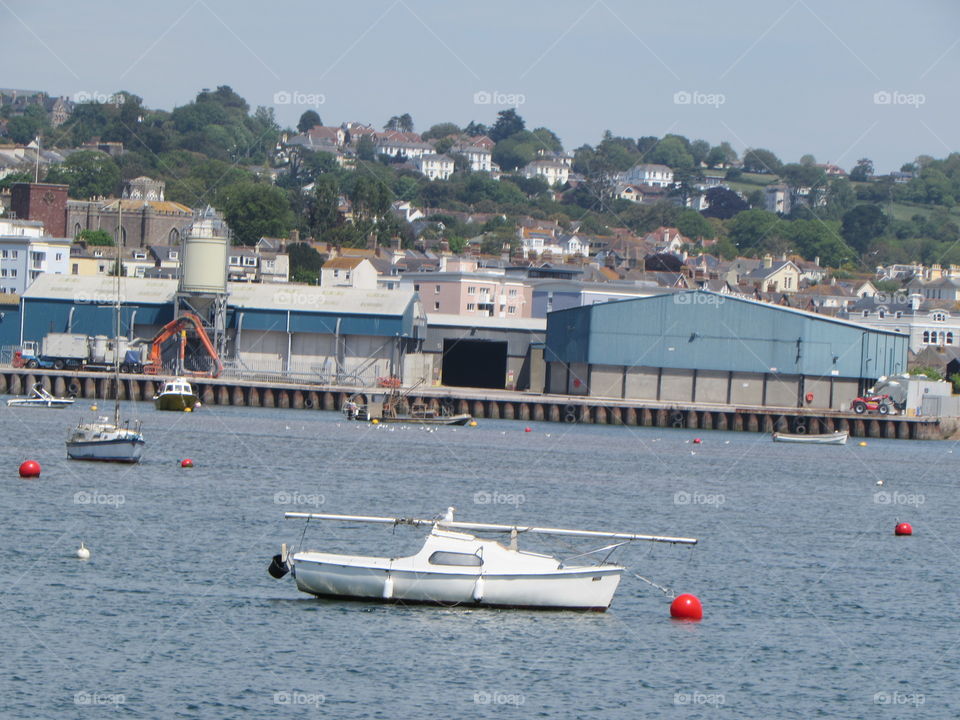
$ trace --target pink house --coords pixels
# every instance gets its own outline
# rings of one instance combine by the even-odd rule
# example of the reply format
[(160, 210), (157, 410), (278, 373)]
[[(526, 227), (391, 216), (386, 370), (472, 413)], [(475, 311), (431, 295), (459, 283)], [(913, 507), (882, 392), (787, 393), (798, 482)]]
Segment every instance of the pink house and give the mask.
[(508, 278), (502, 273), (497, 274), (476, 271), (475, 266), (470, 269), (462, 269), (456, 266), (440, 272), (420, 272), (406, 273), (402, 276), (401, 287), (405, 288), (411, 285), (413, 290), (419, 294), (425, 312), (465, 316), (481, 316), (505, 318), (532, 318), (532, 290), (522, 279)]

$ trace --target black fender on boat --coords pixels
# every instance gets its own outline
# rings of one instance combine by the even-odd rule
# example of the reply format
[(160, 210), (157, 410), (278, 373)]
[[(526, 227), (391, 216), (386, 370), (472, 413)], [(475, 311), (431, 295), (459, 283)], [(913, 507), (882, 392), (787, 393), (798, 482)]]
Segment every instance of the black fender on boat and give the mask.
[(273, 577), (277, 579), (281, 579), (288, 573), (289, 569), (286, 563), (284, 562), (281, 554), (278, 554), (273, 557), (269, 566), (268, 567), (268, 573)]

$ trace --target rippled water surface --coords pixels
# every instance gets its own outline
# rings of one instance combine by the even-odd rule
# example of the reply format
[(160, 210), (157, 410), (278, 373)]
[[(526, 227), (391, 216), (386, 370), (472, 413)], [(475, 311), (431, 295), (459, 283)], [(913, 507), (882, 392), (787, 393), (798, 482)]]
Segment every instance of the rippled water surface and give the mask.
[[(328, 716), (338, 718), (486, 717), (624, 718), (629, 717), (960, 717), (960, 655), (957, 470), (960, 454), (953, 444), (871, 440), (866, 448), (777, 445), (761, 434), (704, 432), (670, 430), (561, 425), (482, 420), (476, 428), (409, 429), (344, 422), (336, 413), (211, 407), (192, 414), (161, 413), (139, 404), (149, 451), (136, 468), (66, 461), (65, 432), (87, 407), (58, 411), (0, 408), (4, 438), (0, 482), (3, 644), (0, 695), (4, 718), (82, 718), (105, 715), (151, 718)], [(502, 611), (367, 604), (313, 599), (268, 576), (265, 568), (282, 541), (298, 545), (304, 525), (281, 517), (286, 510), (430, 516), (456, 505), (459, 519), (696, 536), (702, 541), (695, 549), (643, 544), (619, 550), (616, 556), (629, 567), (608, 613)], [(419, 547), (424, 530), (310, 523), (304, 547), (396, 556)], [(697, 625), (669, 620), (669, 597), (632, 575), (702, 598), (706, 618)], [(546, 538), (525, 546), (565, 556), (589, 547)], [(41, 480), (20, 480), (15, 469), (28, 456), (44, 465)], [(892, 531), (897, 518), (913, 523), (915, 536), (896, 539)], [(94, 553), (86, 563), (73, 556), (82, 540)], [(185, 456), (197, 463), (191, 471), (178, 467)]]

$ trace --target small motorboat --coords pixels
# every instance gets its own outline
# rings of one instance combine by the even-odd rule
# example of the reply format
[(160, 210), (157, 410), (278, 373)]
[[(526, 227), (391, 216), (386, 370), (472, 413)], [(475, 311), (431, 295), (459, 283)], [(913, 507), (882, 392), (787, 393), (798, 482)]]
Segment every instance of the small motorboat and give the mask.
[(773, 442), (779, 442), (809, 444), (817, 444), (842, 445), (846, 444), (849, 434), (847, 431), (837, 431), (833, 433), (817, 434), (794, 434), (773, 432), (772, 436)]
[[(463, 522), (453, 520), (454, 508), (449, 508), (444, 518), (422, 519), (287, 512), (285, 518), (431, 527), (423, 546), (415, 555), (404, 557), (382, 557), (337, 554), (311, 550), (289, 553), (285, 543), (270, 564), (269, 573), (278, 579), (291, 572), (300, 591), (317, 596), (390, 602), (544, 609), (570, 609), (604, 611), (609, 607), (625, 567), (608, 561), (610, 554), (619, 547), (638, 540), (694, 545), (697, 539), (555, 528)], [(517, 548), (519, 534), (540, 534), (613, 540), (612, 544), (562, 560), (552, 556)], [(509, 545), (475, 536), (472, 532), (510, 533)], [(592, 554), (603, 554), (592, 564), (588, 559)]]
[(74, 398), (55, 397), (45, 389), (41, 383), (37, 383), (32, 387), (30, 396), (19, 398), (14, 398), (7, 400), (8, 407), (32, 407), (63, 408), (74, 404)]
[(189, 381), (182, 377), (178, 377), (164, 382), (160, 390), (153, 398), (157, 410), (172, 411), (183, 411), (192, 410), (199, 405), (199, 398), (193, 389)]

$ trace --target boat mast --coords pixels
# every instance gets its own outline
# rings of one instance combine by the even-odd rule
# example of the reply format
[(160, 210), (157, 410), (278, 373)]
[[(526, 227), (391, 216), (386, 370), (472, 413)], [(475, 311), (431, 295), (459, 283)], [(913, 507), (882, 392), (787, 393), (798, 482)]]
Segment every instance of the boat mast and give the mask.
[(122, 264), (121, 260), (123, 241), (122, 214), (122, 197), (118, 201), (118, 221), (116, 261), (115, 269), (116, 275), (114, 315), (114, 363), (115, 401), (114, 424), (118, 429), (120, 425), (120, 400), (119, 396), (120, 382), (120, 375), (119, 340), (121, 332), (121, 308), (120, 295), (121, 287), (120, 278), (122, 271)]
[(288, 519), (311, 519), (362, 522), (382, 524), (421, 526), (439, 526), (445, 528), (493, 532), (526, 533), (557, 535), (576, 537), (607, 538), (631, 541), (645, 541), (694, 545), (699, 541), (693, 538), (626, 533), (542, 527), (464, 522), (442, 519), (398, 518), (391, 517), (340, 515), (299, 512), (286, 512), (284, 517)]

